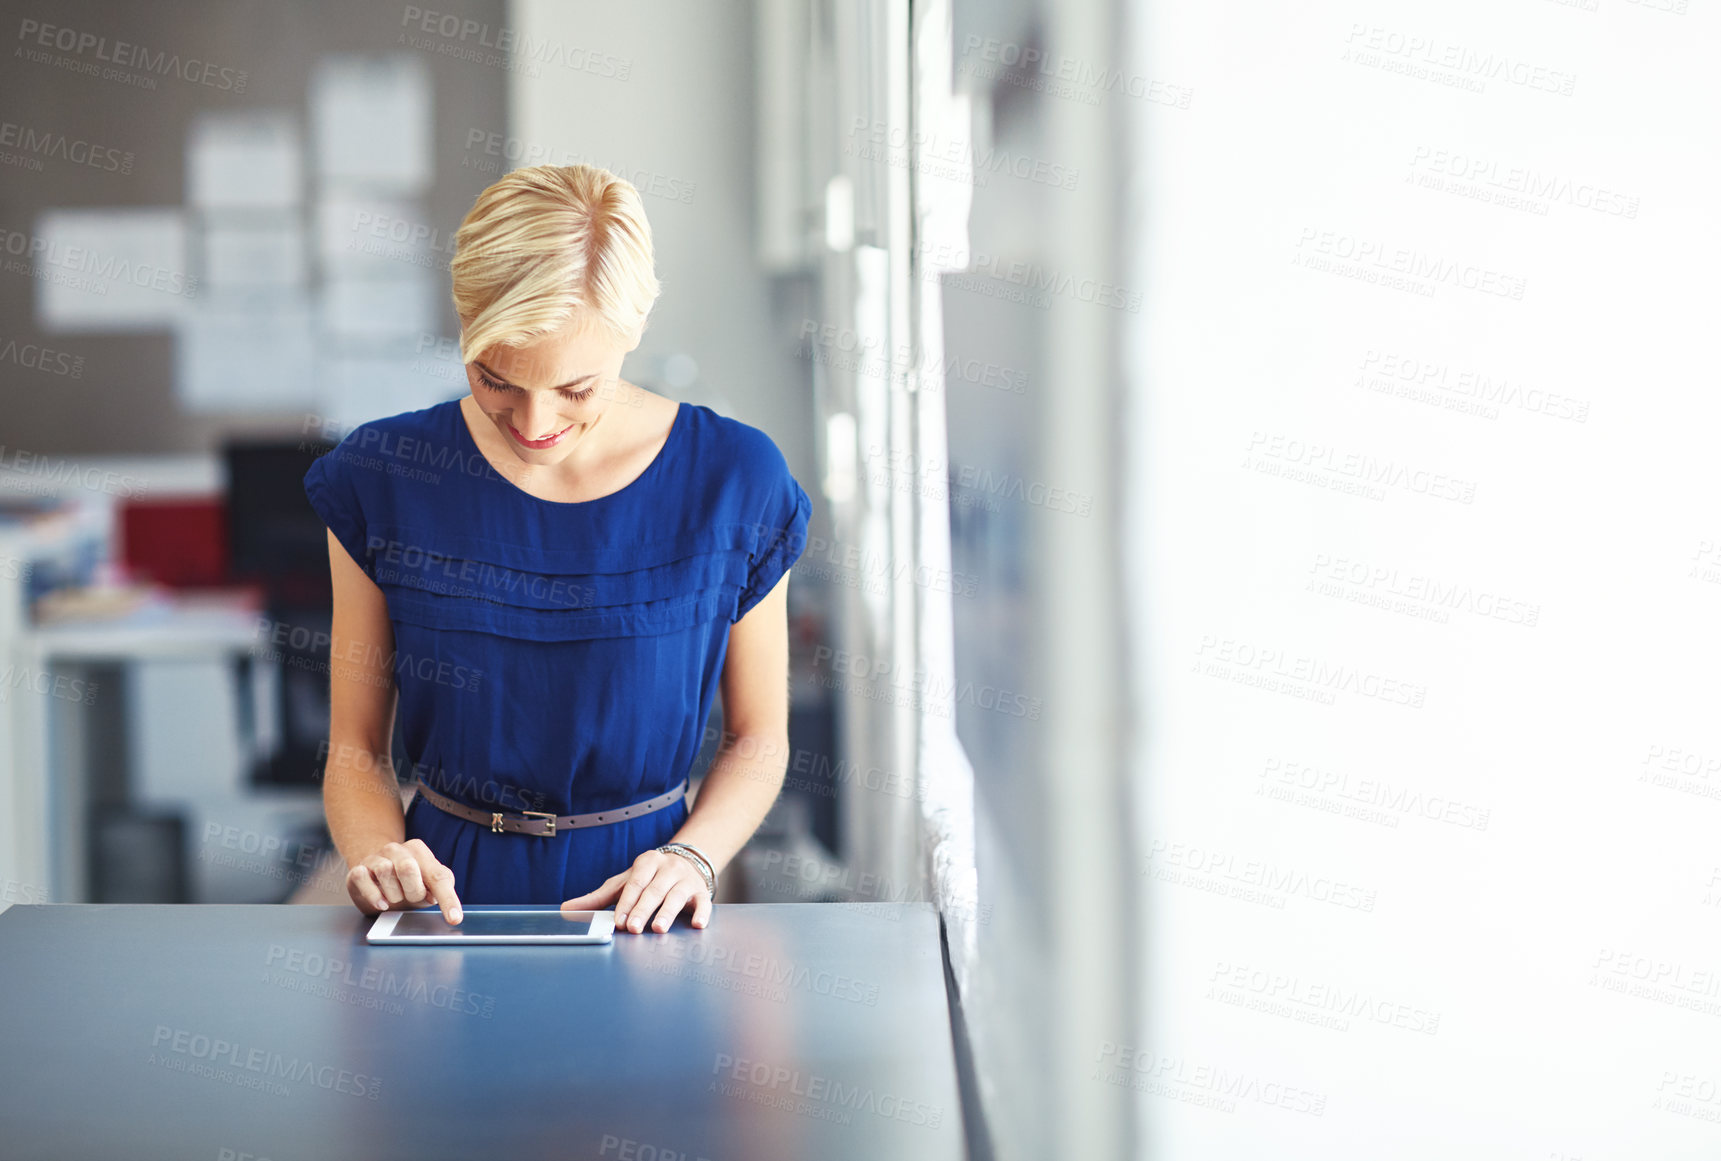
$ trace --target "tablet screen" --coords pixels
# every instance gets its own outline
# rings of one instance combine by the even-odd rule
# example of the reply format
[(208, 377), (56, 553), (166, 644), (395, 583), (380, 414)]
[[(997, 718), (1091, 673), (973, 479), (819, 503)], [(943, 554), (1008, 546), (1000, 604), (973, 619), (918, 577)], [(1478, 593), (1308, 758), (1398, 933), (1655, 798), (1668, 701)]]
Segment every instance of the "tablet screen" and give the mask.
[(589, 913), (549, 911), (512, 912), (466, 910), (460, 925), (449, 925), (438, 910), (403, 912), (392, 931), (396, 936), (420, 936), (459, 937), (533, 935), (582, 936), (591, 932)]

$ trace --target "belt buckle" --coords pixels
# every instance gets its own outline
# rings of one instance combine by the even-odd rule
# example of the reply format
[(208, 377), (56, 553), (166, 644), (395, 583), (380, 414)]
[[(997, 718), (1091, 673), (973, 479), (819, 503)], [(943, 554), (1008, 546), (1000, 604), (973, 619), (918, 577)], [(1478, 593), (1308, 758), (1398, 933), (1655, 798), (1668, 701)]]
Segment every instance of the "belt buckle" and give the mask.
[(539, 837), (555, 837), (557, 816), (553, 812), (530, 811), (521, 811), (522, 816), (535, 817), (540, 817), (546, 820), (547, 832)]

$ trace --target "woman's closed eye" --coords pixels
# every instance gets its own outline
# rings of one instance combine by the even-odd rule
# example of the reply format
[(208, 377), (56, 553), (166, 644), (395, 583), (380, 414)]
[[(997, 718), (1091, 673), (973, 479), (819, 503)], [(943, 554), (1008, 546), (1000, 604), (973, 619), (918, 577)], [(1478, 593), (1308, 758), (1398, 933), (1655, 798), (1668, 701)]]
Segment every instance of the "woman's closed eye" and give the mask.
[[(487, 389), (500, 394), (524, 394), (524, 390), (516, 385), (500, 383), (479, 371), (477, 378)], [(596, 390), (596, 384), (575, 392), (564, 388), (557, 389), (563, 397), (576, 402), (582, 402), (589, 398)]]

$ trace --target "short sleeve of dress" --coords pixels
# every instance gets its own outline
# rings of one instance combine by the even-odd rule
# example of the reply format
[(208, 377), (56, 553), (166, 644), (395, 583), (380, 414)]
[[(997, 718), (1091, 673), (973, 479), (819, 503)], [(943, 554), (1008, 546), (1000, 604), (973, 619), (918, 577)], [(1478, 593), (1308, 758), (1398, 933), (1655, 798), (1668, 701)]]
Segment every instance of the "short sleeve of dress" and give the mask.
[(786, 462), (774, 444), (768, 444), (769, 452), (759, 457), (767, 463), (773, 479), (769, 504), (760, 517), (754, 551), (750, 556), (748, 583), (739, 596), (733, 620), (738, 621), (772, 590), (805, 550), (811, 503), (807, 493), (789, 471)]
[(349, 435), (340, 445), (315, 460), (304, 477), (305, 494), (314, 510), (356, 563), (375, 580), (366, 537), (367, 521), (355, 479), (353, 435)]

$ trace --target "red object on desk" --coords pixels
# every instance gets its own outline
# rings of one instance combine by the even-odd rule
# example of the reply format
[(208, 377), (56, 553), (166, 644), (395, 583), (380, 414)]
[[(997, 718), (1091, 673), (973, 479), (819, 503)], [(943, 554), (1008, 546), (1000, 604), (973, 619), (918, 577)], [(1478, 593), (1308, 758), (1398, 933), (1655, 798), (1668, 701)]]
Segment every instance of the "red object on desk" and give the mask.
[(121, 511), (121, 536), (122, 559), (130, 575), (175, 588), (198, 588), (228, 584), (229, 570), (227, 515), (225, 501), (217, 498), (124, 502)]

